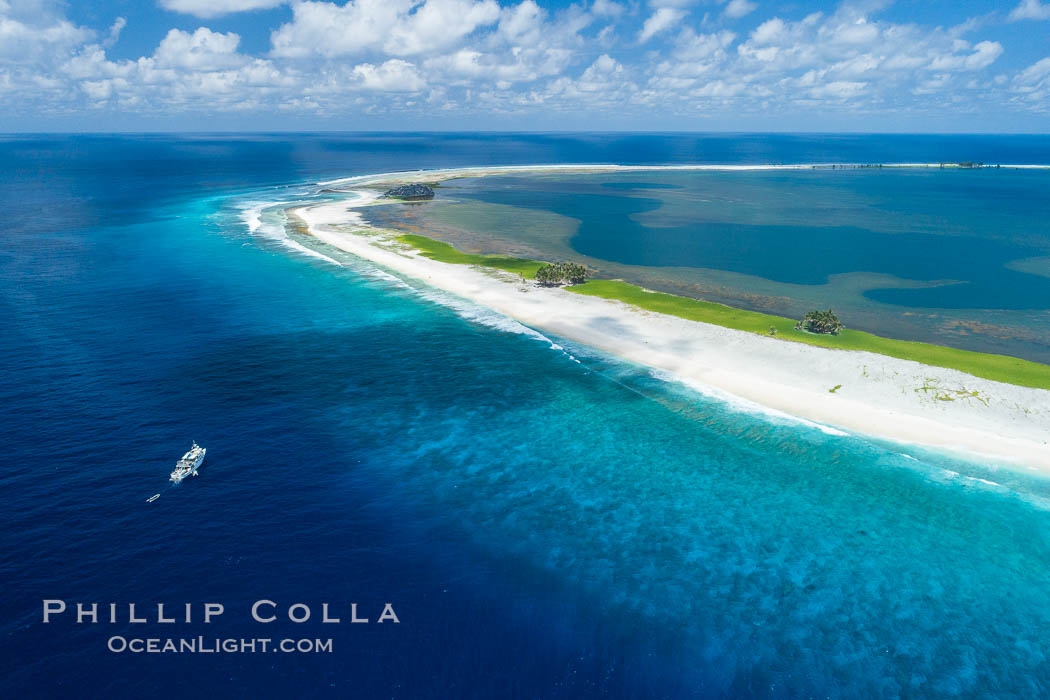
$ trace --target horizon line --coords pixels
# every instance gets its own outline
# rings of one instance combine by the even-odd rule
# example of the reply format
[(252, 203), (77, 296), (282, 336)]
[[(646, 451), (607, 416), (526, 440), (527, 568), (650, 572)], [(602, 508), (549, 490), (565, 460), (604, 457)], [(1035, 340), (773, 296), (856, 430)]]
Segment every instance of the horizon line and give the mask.
[(734, 130), (640, 130), (620, 129), (598, 130), (524, 130), (517, 129), (429, 130), (398, 129), (376, 130), (333, 130), (329, 129), (307, 130), (250, 130), (219, 129), (215, 130), (117, 130), (45, 131), (0, 131), (0, 138), (28, 136), (124, 136), (147, 135), (221, 135), (244, 134), (252, 135), (297, 134), (356, 134), (377, 135), (433, 134), (550, 135), (620, 134), (651, 135), (783, 136), (1020, 136), (1033, 136), (1050, 137), (1050, 132), (992, 131), (834, 131), (819, 130), (809, 131), (785, 130), (746, 131)]

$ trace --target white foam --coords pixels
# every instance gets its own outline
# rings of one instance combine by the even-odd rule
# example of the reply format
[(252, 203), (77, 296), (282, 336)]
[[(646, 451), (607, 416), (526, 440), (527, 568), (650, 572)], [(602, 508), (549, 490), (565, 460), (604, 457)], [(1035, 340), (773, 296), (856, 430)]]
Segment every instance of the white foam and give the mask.
[[(560, 351), (573, 361), (579, 363), (577, 359), (560, 345), (541, 333), (503, 314), (466, 300), (430, 287), (417, 287), (361, 258), (361, 264), (354, 267), (357, 272), (411, 291), (420, 297), (449, 308), (465, 320), (502, 331), (526, 336), (548, 344), (552, 350)], [(262, 212), (268, 209), (292, 205), (300, 202), (292, 201), (252, 201), (240, 203), (241, 217), (248, 227), (250, 233), (268, 238), (299, 252), (305, 253), (345, 267), (343, 263), (306, 247), (289, 237), (283, 224), (263, 221)], [(346, 203), (346, 216), (352, 221), (363, 222), (360, 214), (350, 210), (374, 202), (377, 198), (375, 194), (365, 191), (353, 191), (354, 198)]]
[(439, 304), (452, 310), (463, 319), (505, 332), (526, 336), (546, 343), (553, 349), (562, 349), (559, 345), (541, 333), (507, 316), (477, 304), (431, 288), (412, 288), (420, 297)]
[(974, 483), (992, 487), (997, 489), (1006, 488), (1003, 484), (979, 477), (964, 475), (950, 469), (942, 468), (942, 472), (949, 478), (953, 479), (957, 478), (969, 483)]
[(992, 481), (977, 477), (964, 477), (969, 480), (979, 482), (988, 485), (996, 487), (1002, 487), (1002, 484)]
[(274, 222), (263, 221), (263, 214), (265, 210), (286, 206), (294, 203), (294, 201), (249, 201), (240, 203), (236, 206), (241, 210), (241, 218), (248, 228), (249, 233), (274, 241), (299, 253), (314, 257), (336, 265), (342, 265), (339, 261), (304, 245), (290, 237), (284, 225)]
[(667, 370), (651, 369), (649, 375), (659, 380), (682, 384), (697, 392), (718, 400), (729, 405), (737, 411), (766, 418), (775, 418), (784, 421), (807, 426), (818, 430), (829, 435), (845, 437), (851, 434), (830, 426), (786, 413), (740, 397), (712, 386), (688, 379)]
[(450, 309), (458, 316), (470, 322), (500, 331), (524, 336), (547, 344), (551, 350), (560, 352), (573, 362), (580, 363), (576, 357), (562, 346), (540, 332), (496, 311), (470, 301), (431, 287), (423, 287), (410, 285), (404, 280), (377, 267), (366, 269), (364, 274), (395, 283), (400, 287), (409, 290), (419, 297)]
[(362, 264), (361, 269), (362, 273), (373, 278), (382, 280), (400, 288), (413, 289), (410, 285), (400, 278), (372, 265)]

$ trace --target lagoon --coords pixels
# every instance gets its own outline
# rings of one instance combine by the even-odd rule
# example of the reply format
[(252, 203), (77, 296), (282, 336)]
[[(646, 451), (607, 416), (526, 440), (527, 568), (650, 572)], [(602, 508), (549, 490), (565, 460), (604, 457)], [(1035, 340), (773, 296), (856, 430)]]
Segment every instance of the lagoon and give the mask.
[(1046, 222), (1050, 220), (1050, 171), (1002, 169), (863, 169), (739, 172), (654, 171), (643, 173), (508, 175), (459, 179), (443, 184), (433, 205), (374, 213), (375, 222), (416, 231), (426, 229), (467, 249), (553, 259), (577, 258), (598, 269), (599, 276), (621, 278), (656, 289), (794, 317), (811, 308), (833, 306), (845, 313), (847, 326), (884, 335), (1050, 362), (1050, 237)]

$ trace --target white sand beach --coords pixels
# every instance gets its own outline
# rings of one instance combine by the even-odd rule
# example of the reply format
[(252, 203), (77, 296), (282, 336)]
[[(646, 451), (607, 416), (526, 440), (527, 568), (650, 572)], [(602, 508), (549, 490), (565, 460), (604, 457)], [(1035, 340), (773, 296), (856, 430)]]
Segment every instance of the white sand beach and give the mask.
[(874, 167), (906, 169), (954, 168), (977, 169), (999, 168), (1004, 169), (1050, 169), (1050, 164), (1027, 165), (1017, 164), (987, 164), (965, 165), (957, 163), (869, 163), (728, 164), (634, 165), (610, 164), (561, 164), (502, 166), (482, 166), (427, 170), (416, 170), (355, 176), (319, 182), (322, 187), (351, 191), (353, 187), (368, 186), (381, 183), (390, 186), (420, 181), (434, 183), (462, 177), (479, 177), (520, 173), (556, 172), (561, 173), (596, 173), (674, 171), (746, 172), (751, 171), (793, 171), (802, 170), (870, 168)]
[[(645, 311), (619, 302), (533, 285), (523, 292), (520, 279), (508, 273), (430, 260), (403, 246), (389, 233), (366, 226), (356, 208), (378, 204), (376, 191), (360, 189), (345, 199), (290, 210), (317, 239), (396, 273), (475, 302), (530, 326), (601, 350), (621, 358), (665, 372), (703, 392), (730, 395), (773, 410), (847, 432), (980, 456), (984, 462), (1050, 472), (1050, 391), (1021, 387), (978, 378), (961, 372), (865, 352), (824, 349)], [(345, 186), (420, 180), (419, 172), (332, 181)], [(428, 181), (509, 169), (461, 169), (428, 174)], [(936, 399), (937, 392), (974, 391), (978, 395), (949, 401)]]

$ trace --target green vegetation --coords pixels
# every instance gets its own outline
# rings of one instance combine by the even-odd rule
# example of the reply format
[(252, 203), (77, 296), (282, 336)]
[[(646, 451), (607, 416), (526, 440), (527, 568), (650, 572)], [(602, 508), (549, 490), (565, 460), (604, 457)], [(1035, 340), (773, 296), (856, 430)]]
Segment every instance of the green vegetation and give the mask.
[(845, 329), (837, 335), (819, 335), (796, 329), (794, 320), (768, 314), (738, 309), (715, 303), (646, 290), (621, 281), (605, 280), (592, 280), (568, 289), (575, 293), (619, 300), (647, 310), (764, 335), (775, 329), (777, 338), (824, 347), (848, 350), (862, 350), (934, 366), (956, 369), (979, 377), (1022, 386), (1050, 389), (1050, 366), (1012, 357), (981, 353), (924, 343), (886, 338), (861, 331)]
[(543, 285), (555, 285), (563, 283), (578, 284), (585, 281), (587, 274), (586, 268), (582, 265), (570, 262), (561, 262), (557, 263), (549, 263), (541, 265), (535, 274), (535, 279)]
[[(796, 322), (791, 319), (758, 312), (736, 309), (725, 305), (652, 291), (618, 280), (591, 280), (568, 288), (573, 293), (616, 300), (650, 311), (768, 336), (775, 335), (777, 339), (842, 350), (861, 350), (935, 366), (955, 369), (986, 379), (1035, 388), (1050, 389), (1050, 366), (1012, 357), (981, 353), (925, 343), (891, 339), (856, 330), (844, 329), (836, 335), (811, 333), (796, 329)], [(519, 258), (464, 253), (448, 244), (422, 236), (408, 234), (397, 237), (400, 241), (417, 249), (426, 257), (444, 262), (492, 267), (532, 278), (544, 263)]]
[(499, 269), (521, 275), (527, 278), (534, 278), (537, 271), (544, 263), (521, 258), (505, 256), (473, 254), (460, 251), (451, 245), (434, 239), (412, 234), (405, 234), (397, 237), (397, 240), (411, 246), (416, 249), (425, 257), (442, 262), (457, 264), (477, 265)]
[(838, 335), (840, 331), (844, 329), (844, 326), (832, 311), (833, 310), (829, 309), (825, 311), (815, 310), (807, 313), (803, 319), (796, 324), (796, 329), (819, 334), (825, 334)]
[(834, 388), (829, 389), (829, 393), (836, 393), (842, 386), (843, 385), (839, 384), (833, 387)]
[(979, 391), (962, 388), (952, 389), (947, 389), (941, 386), (937, 378), (928, 377), (924, 379), (924, 385), (915, 389), (916, 393), (920, 393), (939, 401), (946, 401), (967, 400), (974, 399), (987, 406), (988, 402), (986, 398), (981, 395)]

